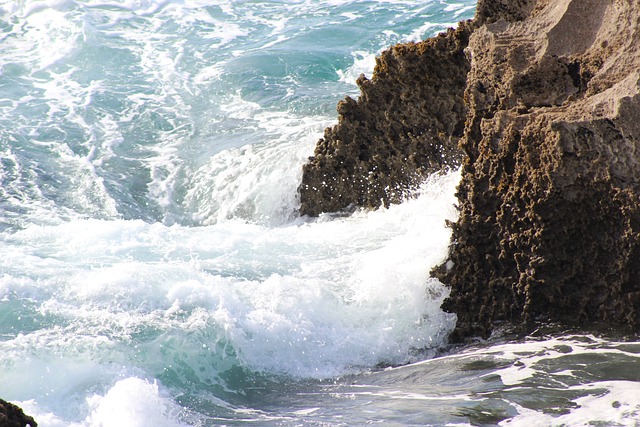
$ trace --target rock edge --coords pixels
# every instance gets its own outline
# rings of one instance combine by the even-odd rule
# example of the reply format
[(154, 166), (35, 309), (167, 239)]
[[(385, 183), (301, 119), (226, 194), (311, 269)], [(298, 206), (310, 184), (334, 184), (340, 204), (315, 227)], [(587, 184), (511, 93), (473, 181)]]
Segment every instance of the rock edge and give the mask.
[(472, 22), (461, 22), (456, 30), (452, 29), (438, 36), (419, 43), (398, 44), (377, 57), (373, 77), (369, 80), (363, 74), (356, 80), (362, 94), (357, 100), (347, 97), (337, 105), (338, 124), (325, 130), (324, 136), (317, 144), (314, 155), (303, 168), (302, 182), (299, 188), (301, 202), (300, 215), (316, 216), (324, 212), (338, 212), (354, 206), (376, 208), (400, 202), (431, 173), (459, 166), (462, 156), (458, 143), (463, 134), (466, 113), (463, 98), (469, 64), (464, 52), (473, 28)]

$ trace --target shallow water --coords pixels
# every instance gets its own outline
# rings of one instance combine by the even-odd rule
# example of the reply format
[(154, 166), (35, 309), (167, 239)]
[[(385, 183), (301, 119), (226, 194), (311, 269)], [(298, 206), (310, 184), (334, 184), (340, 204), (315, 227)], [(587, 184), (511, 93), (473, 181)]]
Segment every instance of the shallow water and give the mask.
[(456, 319), (439, 308), (448, 290), (429, 276), (429, 269), (445, 260), (450, 234), (444, 221), (456, 219), (454, 195), (459, 173), (431, 177), (412, 199), (389, 209), (313, 219), (296, 216), (301, 169), (325, 127), (336, 121), (335, 104), (346, 94), (357, 96), (356, 76), (372, 73), (375, 55), (393, 43), (420, 40), (473, 15), (474, 1), (368, 1), (338, 0), (289, 2), (108, 0), (1, 1), (0, 6), (0, 256), (0, 396), (24, 407), (43, 426), (326, 425), (637, 425), (637, 345), (583, 334), (558, 334), (507, 344), (496, 340), (473, 347), (454, 349), (443, 347)]

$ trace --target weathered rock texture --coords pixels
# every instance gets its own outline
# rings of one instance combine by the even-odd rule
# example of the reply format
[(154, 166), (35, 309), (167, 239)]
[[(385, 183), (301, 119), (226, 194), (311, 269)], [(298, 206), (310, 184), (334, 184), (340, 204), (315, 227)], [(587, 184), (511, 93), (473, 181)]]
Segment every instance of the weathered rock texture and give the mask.
[(433, 271), (452, 291), (442, 308), (459, 316), (452, 340), (489, 335), (499, 323), (525, 330), (540, 321), (577, 325), (601, 323), (640, 329), (640, 2), (632, 0), (479, 0), (474, 23), (465, 22), (456, 30), (419, 44), (397, 46), (380, 56), (373, 80), (359, 79), (362, 95), (357, 102), (349, 98), (339, 104), (340, 124), (327, 130), (311, 162), (305, 168), (301, 190), (303, 215), (340, 210), (351, 204), (372, 207), (397, 202), (422, 176), (458, 162), (457, 141), (464, 154), (461, 182), (458, 189), (460, 219), (452, 226), (452, 241), (447, 262)]
[(464, 53), (472, 27), (471, 22), (462, 22), (457, 29), (422, 42), (396, 45), (379, 56), (371, 81), (362, 76), (357, 81), (362, 94), (357, 101), (349, 97), (338, 104), (339, 122), (334, 127), (326, 129), (323, 139), (318, 142), (314, 155), (304, 167), (302, 183), (299, 189), (301, 200), (300, 214), (315, 216), (323, 212), (337, 212), (352, 205), (373, 208), (399, 202), (429, 174), (451, 167), (459, 166), (461, 158), (458, 142), (463, 133), (466, 113), (463, 100), (469, 63)]
[(28, 426), (33, 427), (37, 427), (37, 424), (32, 417), (25, 415), (21, 408), (13, 404), (0, 399), (0, 427), (24, 427)]
[(459, 315), (453, 339), (489, 335), (498, 322), (525, 327), (538, 320), (578, 324), (597, 322), (640, 328), (640, 2), (627, 0), (531, 0), (527, 1), (485, 0), (478, 5), (477, 25), (467, 49), (472, 59), (464, 98), (469, 112), (461, 145), (466, 154), (458, 193), (460, 216), (454, 227), (449, 261), (437, 270), (442, 281), (451, 286), (451, 294), (442, 307)]

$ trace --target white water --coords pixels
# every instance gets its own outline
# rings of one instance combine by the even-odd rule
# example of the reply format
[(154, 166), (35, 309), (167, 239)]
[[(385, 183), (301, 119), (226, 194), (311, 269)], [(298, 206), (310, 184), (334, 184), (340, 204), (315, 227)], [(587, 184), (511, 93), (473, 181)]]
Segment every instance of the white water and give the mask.
[(448, 291), (428, 275), (431, 268), (445, 260), (450, 234), (444, 220), (454, 220), (457, 173), (432, 178), (407, 203), (375, 212), (357, 212), (349, 217), (298, 218), (300, 170), (325, 127), (335, 122), (335, 104), (346, 94), (357, 97), (356, 77), (372, 73), (376, 55), (391, 44), (428, 37), (473, 13), (474, 1), (368, 1), (340, 0), (284, 2), (127, 0), (0, 0), (0, 397), (18, 403), (43, 426), (327, 425), (346, 426), (379, 423), (385, 425), (637, 425), (637, 345), (583, 336), (488, 345), (433, 359), (456, 321), (438, 307)]
[(348, 218), (323, 217), (315, 221), (299, 220), (275, 227), (230, 220), (203, 227), (168, 226), (140, 221), (80, 219), (56, 225), (34, 225), (4, 236), (0, 257), (4, 260), (0, 289), (0, 300), (8, 306), (3, 321), (0, 364), (3, 372), (0, 395), (9, 395), (36, 414), (41, 425), (73, 422), (82, 425), (114, 425), (121, 413), (108, 409), (119, 405), (125, 413), (149, 407), (132, 419), (142, 423), (161, 413), (171, 420), (176, 406), (154, 377), (163, 379), (170, 388), (187, 387), (203, 391), (209, 386), (228, 388), (226, 372), (238, 367), (257, 373), (292, 375), (298, 378), (327, 378), (365, 370), (378, 363), (399, 364), (425, 357), (424, 350), (442, 345), (454, 320), (438, 308), (447, 291), (429, 276), (429, 269), (444, 258), (449, 237), (444, 221), (455, 217), (452, 194), (458, 174), (453, 174), (427, 182), (420, 197), (388, 210), (357, 213)]

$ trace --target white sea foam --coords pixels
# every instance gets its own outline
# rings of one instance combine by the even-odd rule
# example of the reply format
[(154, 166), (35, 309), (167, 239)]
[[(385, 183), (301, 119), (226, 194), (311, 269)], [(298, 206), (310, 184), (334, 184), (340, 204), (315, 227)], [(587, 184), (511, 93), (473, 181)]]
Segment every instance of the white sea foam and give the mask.
[[(43, 315), (67, 319), (66, 331), (76, 330), (78, 337), (73, 347), (101, 349), (129, 339), (135, 331), (151, 327), (170, 329), (214, 328), (209, 333), (214, 342), (227, 340), (243, 362), (252, 369), (306, 376), (328, 376), (356, 366), (365, 367), (382, 360), (397, 363), (408, 359), (412, 350), (440, 345), (451, 323), (438, 307), (446, 292), (442, 286), (428, 279), (428, 268), (441, 260), (448, 236), (443, 221), (454, 213), (448, 207), (457, 175), (453, 174), (445, 179), (434, 180), (419, 198), (385, 211), (357, 214), (355, 218), (294, 224), (272, 229), (232, 221), (202, 229), (148, 225), (142, 222), (102, 221), (75, 222), (56, 227), (34, 227), (16, 234), (11, 241), (23, 245), (22, 261), (13, 268), (48, 271), (57, 281), (44, 285), (8, 277), (3, 282), (3, 294), (10, 295), (30, 286)], [(24, 337), (22, 347), (50, 342), (46, 347), (69, 351), (60, 331), (55, 329)], [(426, 224), (411, 218), (418, 209), (429, 218)], [(217, 273), (235, 270), (235, 277), (222, 277)]]
[(95, 395), (86, 399), (91, 409), (91, 413), (87, 419), (88, 425), (92, 427), (108, 427), (112, 426), (141, 427), (147, 426), (170, 427), (187, 426), (175, 420), (181, 410), (167, 395), (163, 397), (156, 381), (151, 382), (133, 377), (118, 381), (105, 395)]
[(640, 394), (640, 386), (639, 382), (623, 381), (600, 381), (565, 388), (567, 392), (574, 392), (583, 396), (572, 400), (574, 408), (562, 415), (552, 415), (515, 405), (518, 410), (518, 415), (498, 424), (501, 426), (510, 427), (521, 427), (572, 426), (601, 425), (624, 426), (632, 427), (637, 426), (640, 421), (640, 404), (637, 398)]
[(353, 58), (353, 64), (345, 70), (336, 70), (340, 81), (350, 84), (355, 84), (358, 77), (362, 74), (369, 78), (371, 78), (376, 62), (375, 59), (378, 53), (374, 53), (362, 51), (356, 51), (352, 53)]
[(22, 37), (8, 38), (3, 41), (0, 51), (10, 53), (8, 57), (14, 61), (23, 63), (33, 72), (42, 71), (65, 59), (77, 51), (82, 33), (82, 27), (77, 23), (66, 19), (64, 12), (57, 9), (69, 2), (63, 1), (55, 2), (30, 2), (22, 13), (25, 25), (30, 29), (24, 33)]
[[(22, 409), (36, 419), (39, 426), (46, 427), (142, 427), (149, 426), (172, 427), (183, 427), (191, 425), (179, 420), (184, 409), (174, 403), (166, 393), (162, 391), (156, 381), (149, 381), (134, 377), (129, 377), (117, 381), (105, 394), (94, 394), (86, 398), (84, 402), (73, 402), (73, 408), (69, 408), (66, 415), (56, 414), (50, 411), (43, 405), (33, 400), (15, 401)], [(88, 409), (90, 414), (83, 419), (79, 419), (78, 413), (73, 414), (73, 410), (79, 411)], [(63, 396), (60, 390), (56, 390), (57, 396)]]
[(426, 22), (420, 27), (414, 30), (407, 36), (403, 37), (403, 41), (408, 42), (417, 42), (433, 36), (438, 33), (446, 31), (449, 28), (457, 28), (457, 22), (443, 23), (436, 23)]
[(243, 121), (247, 127), (251, 126), (264, 132), (265, 142), (221, 151), (213, 156), (203, 165), (191, 173), (184, 200), (185, 214), (197, 224), (209, 225), (231, 219), (236, 219), (263, 224), (278, 225), (286, 223), (294, 217), (299, 203), (296, 199), (297, 187), (301, 179), (302, 166), (312, 152), (313, 146), (321, 134), (322, 128), (331, 122), (321, 117), (302, 117), (289, 113), (263, 111), (257, 103), (246, 101), (236, 94), (222, 109), (231, 118)]

